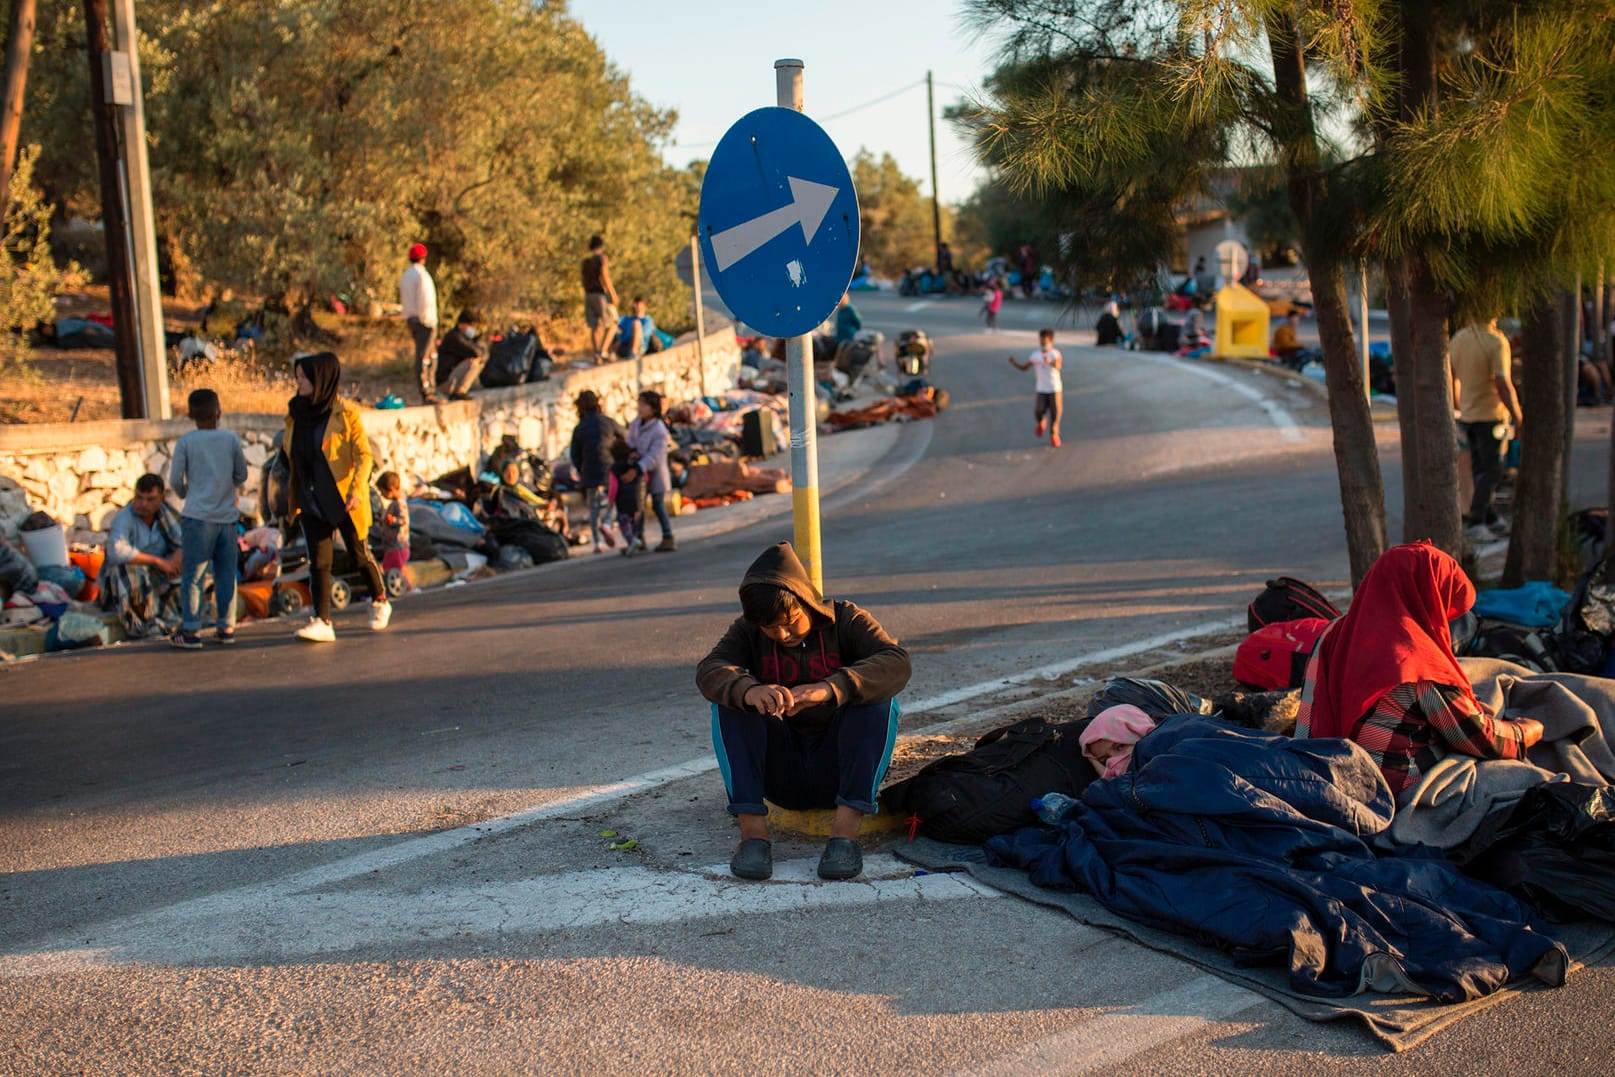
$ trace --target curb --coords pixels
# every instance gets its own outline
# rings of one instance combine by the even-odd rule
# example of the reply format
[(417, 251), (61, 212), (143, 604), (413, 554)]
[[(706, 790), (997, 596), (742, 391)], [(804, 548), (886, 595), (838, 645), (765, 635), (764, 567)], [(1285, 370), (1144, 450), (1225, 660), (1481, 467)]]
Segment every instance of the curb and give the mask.
[[(922, 458), (931, 441), (935, 419), (869, 428), (878, 431), (896, 429), (888, 444), (884, 439), (868, 459), (859, 463), (820, 491), (821, 506), (833, 496), (851, 491), (862, 497), (874, 493), (902, 475)], [(767, 495), (749, 502), (728, 506), (705, 528), (694, 524), (700, 513), (685, 518), (693, 525), (687, 529), (687, 540), (704, 541), (789, 514), (794, 500), (788, 495)], [(523, 580), (597, 560), (593, 555), (556, 561), (479, 580), (448, 581), (442, 586), (407, 594), (396, 600), (406, 602), (466, 586)], [(11, 661), (0, 661), (0, 671), (45, 658), (89, 655), (114, 648), (167, 645), (165, 639), (121, 640), (104, 646), (29, 654), (17, 653)], [(256, 633), (260, 626), (286, 626), (290, 621), (276, 616), (240, 626), (242, 638)], [(745, 511), (755, 505), (763, 508)]]
[[(1273, 363), (1232, 357), (1208, 356), (1196, 361), (1209, 362), (1251, 370), (1301, 388), (1326, 405), (1328, 401), (1328, 390), (1326, 384)], [(1377, 423), (1395, 421), (1398, 417), (1395, 404), (1391, 402), (1392, 398), (1370, 396), (1371, 420)]]

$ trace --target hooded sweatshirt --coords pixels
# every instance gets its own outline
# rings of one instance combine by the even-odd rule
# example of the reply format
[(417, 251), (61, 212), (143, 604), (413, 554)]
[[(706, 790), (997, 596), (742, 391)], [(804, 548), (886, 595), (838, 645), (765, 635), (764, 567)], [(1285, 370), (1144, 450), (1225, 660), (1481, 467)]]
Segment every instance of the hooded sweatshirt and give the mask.
[(905, 687), (912, 673), (908, 652), (869, 614), (851, 602), (819, 599), (806, 571), (789, 543), (780, 543), (766, 550), (747, 570), (740, 588), (761, 582), (788, 589), (808, 611), (814, 625), (798, 647), (780, 646), (743, 618), (737, 618), (697, 669), (697, 686), (705, 698), (719, 705), (743, 711), (746, 691), (762, 683), (790, 687), (822, 681), (830, 686), (835, 700), (786, 718), (794, 725), (806, 729), (824, 728), (840, 708), (889, 700)]

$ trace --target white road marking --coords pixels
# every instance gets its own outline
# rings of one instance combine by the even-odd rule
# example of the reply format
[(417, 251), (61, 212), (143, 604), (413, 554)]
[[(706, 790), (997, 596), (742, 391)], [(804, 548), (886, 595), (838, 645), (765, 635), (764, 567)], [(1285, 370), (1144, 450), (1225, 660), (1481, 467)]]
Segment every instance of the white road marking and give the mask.
[(1113, 661), (1176, 643), (1232, 629), (1244, 624), (1242, 620), (1221, 620), (1208, 622), (1070, 659), (1044, 665), (1009, 676), (965, 686), (912, 702), (900, 700), (904, 712), (911, 714), (937, 710), (974, 698), (1040, 680), (1057, 679), (1082, 666)]
[(816, 859), (778, 863), (774, 882), (744, 883), (729, 877), (726, 864), (693, 871), (666, 871), (637, 866), (561, 873), (486, 885), (403, 892), (380, 888), (273, 894), (245, 909), (237, 902), (203, 901), (144, 913), (0, 957), (0, 977), (68, 974), (131, 963), (185, 964), (304, 960), (364, 947), (583, 929), (614, 924), (652, 925), (803, 910), (896, 902), (999, 898), (1004, 895), (962, 874), (916, 874), (892, 855), (872, 855), (866, 862), (865, 877), (855, 882), (825, 883), (816, 878)]
[(1296, 442), (1303, 440), (1303, 436), (1295, 419), (1284, 407), (1259, 390), (1239, 379), (1195, 361), (1180, 361), (1161, 355), (1145, 352), (1130, 353), (1130, 358), (1170, 366), (1176, 370), (1187, 372), (1218, 384), (1256, 403), (1268, 416), (1278, 430), (1280, 438), (1285, 441)]
[(1127, 1007), (1082, 1022), (1065, 1031), (1032, 1042), (976, 1068), (961, 1072), (960, 1077), (1018, 1077), (1022, 1075), (1077, 1075), (1105, 1070), (1158, 1046), (1189, 1035), (1215, 1021), (1228, 1017), (1262, 1001), (1260, 997), (1213, 975), (1201, 975), (1187, 983)]
[(932, 306), (936, 302), (933, 300), (920, 300), (903, 307), (904, 312), (912, 313)]

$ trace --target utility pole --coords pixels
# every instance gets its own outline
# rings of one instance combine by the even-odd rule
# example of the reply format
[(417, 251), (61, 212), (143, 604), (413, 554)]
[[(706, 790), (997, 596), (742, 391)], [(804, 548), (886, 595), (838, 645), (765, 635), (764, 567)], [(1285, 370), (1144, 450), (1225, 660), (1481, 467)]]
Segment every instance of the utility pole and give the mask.
[[(794, 547), (808, 573), (815, 591), (822, 597), (824, 593), (819, 508), (817, 444), (817, 398), (813, 367), (813, 342), (811, 334), (789, 338), (787, 346), (787, 367), (794, 536)], [(799, 59), (779, 59), (775, 64), (778, 107), (804, 111), (803, 62)]]
[(933, 74), (929, 69), (926, 77), (931, 180), (933, 195), (933, 215), (934, 253), (940, 266), (941, 236), (937, 160), (936, 148)]
[(167, 366), (167, 351), (158, 270), (154, 215), (143, 106), (143, 94), (133, 0), (113, 0), (113, 32), (115, 45), (128, 67), (129, 99), (117, 101), (122, 153), (121, 162), (126, 200), (135, 320), (132, 328), (139, 354), (146, 418), (165, 419), (171, 418)]
[(27, 74), (35, 30), (35, 0), (12, 0), (6, 53), (3, 98), (0, 102), (0, 218), (9, 207), (9, 182), (14, 168)]
[(112, 50), (107, 34), (107, 0), (83, 0), (86, 28), (96, 151), (99, 165), (103, 226), (115, 338), (116, 370), (122, 405), (121, 414), (124, 419), (145, 418), (146, 412), (140, 359), (134, 331), (135, 315), (130, 255), (120, 172), (116, 111), (109, 83), (117, 76), (111, 63)]

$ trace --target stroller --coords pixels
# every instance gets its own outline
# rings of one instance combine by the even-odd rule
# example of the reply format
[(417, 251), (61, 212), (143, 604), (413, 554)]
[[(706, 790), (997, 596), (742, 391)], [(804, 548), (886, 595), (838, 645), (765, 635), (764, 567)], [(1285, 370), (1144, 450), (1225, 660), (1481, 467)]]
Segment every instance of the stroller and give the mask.
[(896, 341), (896, 363), (900, 373), (910, 377), (923, 377), (929, 374), (932, 351), (932, 346), (927, 334), (923, 330), (907, 330), (899, 335)]

